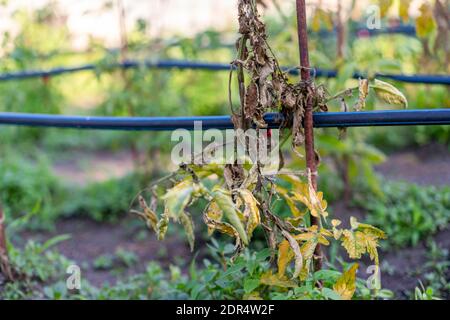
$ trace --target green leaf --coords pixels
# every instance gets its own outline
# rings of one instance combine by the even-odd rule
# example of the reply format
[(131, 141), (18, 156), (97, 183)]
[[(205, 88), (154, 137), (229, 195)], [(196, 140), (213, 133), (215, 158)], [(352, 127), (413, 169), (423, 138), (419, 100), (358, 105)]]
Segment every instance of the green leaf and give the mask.
[(54, 246), (61, 242), (65, 241), (71, 238), (71, 235), (69, 234), (62, 234), (64, 235), (59, 235), (52, 238), (43, 243), (43, 244), (40, 250), (41, 253)]
[(248, 294), (254, 291), (260, 284), (260, 280), (258, 279), (245, 279), (244, 284), (244, 291), (247, 295)]
[(218, 206), (223, 212), (225, 216), (233, 227), (235, 228), (239, 235), (244, 245), (248, 245), (248, 238), (243, 224), (239, 217), (238, 210), (232, 200), (231, 196), (229, 192), (223, 189), (217, 188), (213, 193), (213, 197), (216, 202)]
[(330, 300), (342, 300), (341, 296), (338, 293), (331, 289), (324, 287), (321, 292), (324, 297)]
[(189, 203), (194, 189), (193, 182), (189, 180), (184, 180), (176, 185), (172, 188), (168, 190), (166, 194), (161, 198), (165, 200), (165, 204), (168, 213), (173, 219), (177, 221), (179, 217)]

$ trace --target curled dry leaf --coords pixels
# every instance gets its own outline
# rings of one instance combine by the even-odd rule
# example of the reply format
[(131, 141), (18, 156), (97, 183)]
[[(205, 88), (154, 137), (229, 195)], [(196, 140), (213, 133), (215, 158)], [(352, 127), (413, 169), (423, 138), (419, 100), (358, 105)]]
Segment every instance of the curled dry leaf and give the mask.
[[(206, 215), (208, 221), (205, 221), (208, 227), (208, 235), (211, 236), (216, 228), (216, 226), (214, 225), (218, 223), (222, 220), (223, 213), (221, 209), (220, 209), (215, 201), (211, 201), (206, 209), (204, 214)], [(222, 233), (226, 233), (234, 238), (235, 234), (232, 230), (231, 232), (221, 231)], [(213, 221), (215, 224), (213, 224), (209, 222)]]
[(284, 230), (282, 230), (282, 234), (284, 238), (288, 241), (291, 248), (294, 254), (295, 260), (295, 268), (294, 273), (292, 277), (294, 279), (298, 277), (303, 267), (303, 256), (299, 245), (295, 238), (288, 232)]
[(360, 111), (364, 109), (365, 107), (367, 97), (369, 93), (369, 83), (367, 79), (359, 79), (359, 95), (357, 104), (355, 105), (355, 109), (356, 111)]
[[(221, 211), (215, 201), (211, 201), (203, 214), (203, 219), (209, 230), (216, 230), (222, 233), (232, 237), (236, 239), (235, 250), (236, 255), (242, 247), (242, 242), (239, 234), (235, 228), (230, 224), (226, 222), (221, 221), (215, 218), (217, 210)], [(213, 206), (213, 208), (210, 207)]]
[(195, 241), (194, 224), (190, 215), (184, 212), (180, 215), (180, 221), (184, 228), (185, 232), (187, 236), (191, 251), (191, 253), (194, 249)]
[(278, 276), (282, 279), (285, 275), (286, 269), (287, 267), (294, 257), (294, 253), (291, 248), (289, 243), (286, 239), (279, 243), (278, 250), (278, 257), (277, 261), (278, 269)]
[(254, 230), (261, 222), (260, 212), (258, 207), (259, 203), (250, 191), (246, 189), (238, 189), (238, 192), (244, 204), (245, 209), (244, 210), (244, 217), (247, 219), (246, 230), (249, 240), (252, 235)]
[(408, 101), (401, 91), (392, 85), (386, 82), (376, 79), (375, 79), (373, 84), (370, 86), (375, 92), (379, 98), (387, 103), (401, 106), (407, 109), (408, 105)]
[(168, 210), (165, 210), (160, 219), (157, 225), (157, 234), (158, 240), (162, 240), (164, 239), (168, 229), (169, 219), (169, 215), (167, 211)]

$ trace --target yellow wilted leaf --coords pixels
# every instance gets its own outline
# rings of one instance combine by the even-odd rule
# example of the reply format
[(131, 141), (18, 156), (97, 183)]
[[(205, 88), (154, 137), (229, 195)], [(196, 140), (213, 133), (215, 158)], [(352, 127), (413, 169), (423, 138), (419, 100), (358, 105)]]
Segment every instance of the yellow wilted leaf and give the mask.
[(282, 233), (285, 238), (288, 242), (294, 254), (295, 260), (295, 268), (293, 276), (293, 279), (297, 278), (303, 266), (303, 258), (299, 244), (297, 242), (293, 236), (288, 232), (282, 229)]
[(169, 220), (169, 215), (167, 211), (165, 210), (160, 219), (157, 225), (157, 234), (158, 240), (163, 240), (165, 237), (165, 235), (167, 232)]
[(335, 240), (339, 240), (342, 234), (342, 230), (336, 228), (342, 223), (341, 221), (337, 219), (333, 219), (331, 222), (332, 226), (333, 238), (334, 236)]
[(333, 286), (333, 290), (340, 295), (343, 300), (351, 300), (355, 292), (356, 288), (356, 272), (358, 268), (358, 264), (354, 264), (345, 272), (339, 277), (337, 281)]
[(347, 251), (350, 258), (357, 259), (361, 258), (361, 255), (367, 252), (372, 260), (378, 265), (379, 263), (378, 253), (377, 249), (378, 245), (378, 239), (383, 239), (386, 237), (385, 233), (381, 230), (377, 228), (370, 225), (358, 223), (355, 218), (352, 217), (351, 222), (352, 228), (358, 230), (354, 232), (350, 230), (342, 230), (342, 244)]
[(308, 241), (316, 237), (316, 234), (311, 232), (308, 232), (299, 234), (292, 236), (298, 241)]
[(353, 259), (358, 259), (362, 257), (360, 256), (366, 252), (365, 240), (360, 236), (364, 235), (360, 232), (353, 232), (350, 230), (343, 230), (342, 235), (342, 244), (346, 250), (349, 255), (349, 257)]
[(288, 174), (280, 174), (279, 176), (284, 180), (292, 184), (295, 190), (299, 189), (301, 192), (302, 193), (306, 192), (307, 188), (307, 184), (304, 182), (298, 177), (294, 175)]
[(350, 225), (352, 229), (353, 230), (357, 229), (359, 224), (359, 223), (355, 217), (351, 216), (350, 219)]
[(371, 260), (375, 262), (376, 265), (379, 265), (379, 260), (377, 246), (378, 248), (378, 243), (376, 238), (373, 236), (366, 234), (364, 234), (365, 241), (366, 245), (366, 249), (369, 254)]
[(331, 13), (324, 10), (320, 8), (316, 8), (313, 18), (312, 17), (311, 27), (314, 32), (320, 31), (322, 24), (324, 25), (325, 29), (329, 30), (329, 31), (333, 30), (333, 18)]
[[(221, 221), (223, 214), (222, 210), (220, 209), (215, 201), (211, 201), (209, 205), (205, 214), (211, 219), (216, 221), (219, 222)], [(213, 233), (215, 229), (215, 228), (208, 225), (208, 234), (210, 237)]]
[(258, 292), (252, 292), (248, 294), (246, 294), (243, 296), (243, 300), (263, 300)]
[(386, 16), (394, 1), (392, 0), (379, 0), (380, 14), (383, 19)]
[(404, 23), (408, 22), (409, 18), (409, 10), (412, 0), (400, 0), (399, 11), (399, 15), (401, 19), (402, 19)]
[(324, 228), (322, 228), (321, 227), (320, 232), (323, 236), (330, 237), (334, 236), (332, 235), (334, 234), (330, 231)]
[[(209, 205), (207, 209), (205, 211), (203, 215), (203, 219), (209, 230), (216, 230), (220, 232), (228, 235), (232, 237), (236, 237), (239, 238), (239, 235), (235, 228), (228, 223), (220, 221), (220, 220), (214, 218), (214, 210), (210, 210), (211, 205), (212, 206), (217, 206), (217, 205), (213, 200)], [(222, 212), (219, 208), (218, 211)]]
[(191, 252), (194, 250), (195, 240), (194, 225), (191, 216), (184, 212), (180, 215), (180, 221), (183, 226), (187, 236), (191, 251)]
[(184, 180), (176, 185), (172, 188), (167, 191), (167, 192), (162, 198), (165, 202), (165, 206), (169, 215), (177, 222), (179, 217), (189, 203), (191, 199), (192, 194), (194, 190), (193, 182), (189, 180)]
[(246, 231), (249, 238), (250, 239), (252, 235), (255, 228), (260, 224), (261, 220), (258, 205), (259, 203), (250, 191), (246, 189), (239, 189), (238, 191), (240, 196), (244, 203), (245, 208), (244, 211), (244, 216), (247, 220)]
[(436, 27), (436, 23), (434, 20), (432, 7), (430, 3), (424, 2), (426, 3), (423, 3), (419, 10), (420, 10), (421, 14), (416, 20), (416, 32), (419, 37), (424, 38), (428, 37), (435, 29)]
[(296, 217), (303, 216), (303, 214), (297, 207), (294, 200), (289, 195), (288, 191), (285, 189), (279, 186), (275, 186), (277, 193), (278, 193), (285, 199), (286, 203), (289, 207), (293, 216)]
[[(319, 212), (325, 219), (328, 215), (328, 213), (326, 211), (328, 205), (327, 201), (323, 199), (323, 192), (320, 191), (316, 193), (316, 197), (315, 210)], [(310, 188), (314, 191), (314, 189)]]
[(290, 245), (288, 241), (287, 240), (283, 240), (279, 245), (278, 252), (278, 258), (277, 262), (278, 268), (278, 275), (280, 278), (284, 276), (288, 265), (292, 260), (294, 258), (294, 254), (290, 247)]
[(350, 224), (353, 230), (357, 230), (361, 231), (366, 234), (371, 235), (377, 238), (384, 239), (388, 238), (387, 237), (384, 231), (371, 225), (358, 222), (356, 218), (352, 217), (350, 219)]
[(229, 192), (225, 190), (220, 188), (216, 188), (213, 193), (213, 197), (218, 206), (223, 212), (225, 216), (233, 227), (235, 228), (239, 235), (241, 240), (242, 240), (243, 244), (248, 245), (248, 237), (242, 222), (239, 216), (238, 210), (232, 200), (231, 196)]
[[(327, 207), (327, 201), (323, 199), (323, 192), (316, 192), (313, 187), (311, 182), (311, 178), (308, 179), (308, 183), (301, 181), (298, 177), (290, 175), (281, 175), (283, 179), (289, 182), (293, 185), (295, 191), (292, 192), (293, 196), (291, 199), (297, 200), (307, 206), (310, 211), (311, 215), (318, 217), (322, 216), (325, 218), (329, 215), (326, 211)], [(281, 190), (281, 194), (283, 195), (284, 190)]]
[(326, 237), (321, 234), (318, 234), (317, 237), (318, 243), (322, 244), (323, 245), (327, 246), (331, 243), (326, 239)]
[(309, 274), (310, 270), (310, 268), (314, 254), (315, 249), (317, 245), (317, 238), (312, 238), (312, 239), (304, 243), (301, 248), (301, 252), (303, 256), (304, 261), (303, 262), (303, 267), (299, 275), (300, 279), (302, 281), (306, 280)]
[(200, 179), (203, 178), (207, 177), (214, 174), (218, 176), (223, 176), (223, 167), (215, 163), (207, 163), (209, 164), (195, 165), (196, 164), (190, 165), (190, 167)]
[(379, 98), (387, 103), (392, 104), (403, 106), (404, 108), (408, 108), (408, 102), (406, 98), (401, 91), (400, 91), (392, 85), (386, 82), (375, 79), (374, 84), (370, 86), (372, 87)]
[(323, 199), (323, 192), (316, 192), (312, 186), (313, 185), (304, 184), (300, 191), (299, 188), (292, 192), (295, 200), (302, 202), (306, 206), (307, 206), (310, 211), (311, 215), (318, 217), (322, 216), (325, 218), (329, 215), (326, 211), (327, 207), (327, 201)]
[(360, 111), (364, 109), (365, 108), (366, 100), (367, 97), (369, 93), (369, 83), (367, 79), (359, 79), (359, 96), (357, 104), (355, 105), (355, 109), (356, 111)]
[(138, 198), (141, 209), (145, 212), (143, 213), (136, 211), (132, 211), (138, 214), (139, 216), (145, 220), (148, 227), (156, 232), (157, 228), (158, 219), (156, 213), (148, 207), (148, 206), (144, 198), (143, 198), (140, 194)]
[(266, 285), (270, 286), (274, 286), (286, 288), (297, 287), (298, 285), (296, 282), (289, 280), (284, 277), (279, 277), (278, 275), (274, 275), (270, 269), (269, 271), (263, 274), (262, 275), (260, 279), (260, 283)]
[(335, 227), (339, 226), (342, 222), (340, 220), (336, 219), (332, 219), (331, 222), (332, 226)]
[(360, 230), (367, 234), (374, 236), (381, 239), (386, 239), (387, 237), (385, 232), (371, 225), (359, 223), (358, 228), (358, 230)]
[(333, 229), (333, 238), (334, 236), (335, 240), (339, 240), (342, 234), (343, 230), (335, 228), (334, 226)]
[(319, 31), (321, 26), (320, 15), (318, 14), (318, 10), (320, 9), (316, 9), (314, 13), (313, 19), (312, 17), (311, 27), (314, 32), (318, 32)]

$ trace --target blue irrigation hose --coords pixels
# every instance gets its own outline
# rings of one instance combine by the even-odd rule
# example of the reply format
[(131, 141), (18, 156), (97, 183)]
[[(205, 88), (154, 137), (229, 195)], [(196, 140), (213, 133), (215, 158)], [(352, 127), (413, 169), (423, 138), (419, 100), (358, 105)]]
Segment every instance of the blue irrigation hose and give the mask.
[[(362, 26), (356, 28), (354, 33), (357, 37), (366, 36), (370, 36), (370, 37), (382, 35), (387, 35), (400, 34), (408, 36), (415, 37), (416, 35), (416, 29), (414, 25), (398, 25), (400, 26), (395, 26), (378, 29), (370, 29), (366, 27)], [(336, 35), (337, 31), (336, 29), (331, 31), (323, 29), (316, 32), (311, 32), (311, 34), (316, 34), (320, 37), (331, 37)]]
[[(194, 130), (195, 122), (200, 121), (203, 129), (230, 129), (234, 127), (229, 116), (203, 116), (181, 117), (96, 117), (15, 113), (0, 113), (0, 125), (10, 125), (40, 127), (74, 128), (79, 129), (120, 130), (164, 131), (179, 129)], [(426, 125), (450, 125), (450, 109), (433, 109), (428, 110), (375, 111), (359, 112), (340, 112), (318, 113), (314, 114), (314, 126), (318, 128), (337, 127), (395, 126)], [(264, 117), (270, 128), (278, 128), (283, 121), (283, 117), (277, 113), (269, 113)]]
[[(227, 71), (231, 69), (230, 64), (195, 61), (175, 60), (147, 61), (142, 62), (130, 60), (122, 63), (111, 64), (105, 67), (105, 69), (112, 69), (123, 68), (127, 69), (134, 68), (164, 69), (195, 70), (218, 71)], [(100, 70), (102, 69), (94, 64), (89, 64), (80, 66), (66, 68), (62, 67), (46, 70), (34, 70), (15, 72), (0, 74), (0, 81), (21, 80), (31, 78), (38, 78), (55, 76), (67, 73), (71, 73), (90, 70)], [(408, 83), (413, 83), (450, 85), (450, 76), (442, 75), (404, 75), (382, 74), (380, 73), (375, 76)], [(334, 78), (338, 75), (336, 70), (315, 69), (315, 73), (316, 77)], [(291, 67), (283, 67), (283, 70), (287, 71), (292, 75), (298, 75), (298, 69)], [(360, 73), (356, 73), (352, 76), (356, 79), (365, 76)]]
[(399, 26), (383, 28), (379, 29), (369, 29), (365, 27), (359, 28), (357, 30), (357, 35), (363, 34), (367, 34), (366, 33), (370, 36), (374, 36), (386, 34), (401, 34), (411, 36), (416, 36), (416, 29), (414, 25), (399, 25)]

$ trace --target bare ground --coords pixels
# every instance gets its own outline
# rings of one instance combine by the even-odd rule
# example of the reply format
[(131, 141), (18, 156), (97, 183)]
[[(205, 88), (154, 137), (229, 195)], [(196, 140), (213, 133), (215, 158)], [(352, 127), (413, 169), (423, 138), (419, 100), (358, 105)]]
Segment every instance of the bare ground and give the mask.
[[(118, 223), (101, 223), (86, 219), (75, 218), (57, 221), (55, 232), (50, 233), (46, 232), (41, 233), (27, 232), (22, 235), (22, 239), (34, 239), (40, 241), (44, 241), (57, 235), (70, 234), (71, 238), (58, 244), (55, 248), (62, 254), (79, 265), (82, 270), (82, 276), (95, 286), (101, 286), (105, 284), (114, 284), (120, 278), (145, 271), (146, 266), (149, 261), (157, 261), (164, 267), (176, 263), (178, 259), (184, 259), (191, 256), (190, 250), (185, 240), (178, 237), (169, 237), (163, 242), (157, 241), (155, 234), (141, 228), (135, 224), (133, 218), (127, 218)], [(103, 270), (94, 267), (94, 260), (103, 255), (113, 255), (120, 249), (134, 253), (138, 259), (136, 263), (128, 267), (115, 260), (113, 267)], [(139, 234), (140, 230), (144, 233)]]
[(437, 144), (431, 144), (426, 146), (402, 151), (390, 155), (387, 161), (375, 169), (388, 180), (393, 180), (404, 181), (423, 185), (446, 186), (450, 186), (450, 150), (448, 146)]
[(84, 186), (90, 183), (97, 182), (102, 182), (114, 178), (120, 178), (130, 173), (134, 170), (134, 163), (129, 151), (112, 152), (102, 152), (82, 152), (82, 157), (80, 157), (80, 152), (71, 152), (74, 154), (66, 154), (64, 158), (60, 158), (56, 160), (53, 166), (53, 173), (63, 181), (80, 186)]

